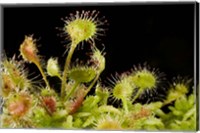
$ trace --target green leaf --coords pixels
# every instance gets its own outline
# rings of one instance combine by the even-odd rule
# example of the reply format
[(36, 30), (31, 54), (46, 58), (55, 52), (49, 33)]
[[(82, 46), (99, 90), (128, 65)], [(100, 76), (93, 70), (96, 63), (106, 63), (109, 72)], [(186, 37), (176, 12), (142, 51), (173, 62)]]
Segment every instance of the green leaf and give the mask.
[(83, 123), (82, 127), (84, 128), (92, 124), (93, 124), (93, 123), (95, 120), (94, 116), (89, 116), (85, 122)]
[(161, 119), (155, 118), (156, 117), (151, 117), (147, 119), (144, 123), (145, 126), (153, 128), (155, 127), (155, 129), (163, 129), (164, 128), (164, 124), (162, 123)]
[(196, 114), (196, 110), (195, 105), (193, 108), (188, 111), (188, 112), (184, 114), (183, 119), (183, 121), (187, 120), (187, 119), (193, 115), (194, 115), (195, 112)]
[(76, 118), (73, 124), (74, 126), (74, 127), (78, 128), (82, 128), (83, 122), (80, 118)]
[(184, 130), (189, 130), (190, 128), (191, 123), (190, 123), (187, 121), (182, 121), (180, 125), (181, 129)]
[(86, 99), (83, 103), (83, 104), (82, 108), (81, 106), (79, 110), (82, 111), (90, 112), (96, 108), (98, 107), (98, 102), (99, 104), (100, 98), (97, 96), (90, 96), (86, 97)]
[(46, 112), (43, 108), (38, 107), (33, 110), (34, 115), (31, 117), (32, 120), (35, 124), (36, 125), (38, 126), (36, 127), (47, 128), (51, 127), (51, 123), (52, 119), (51, 118)]
[(107, 105), (107, 101), (109, 97), (110, 94), (107, 88), (105, 88), (101, 87), (98, 83), (95, 90), (95, 94), (101, 99), (100, 102), (101, 105)]
[(116, 114), (120, 115), (121, 113), (118, 109), (112, 106), (108, 105), (105, 105), (101, 106), (94, 111), (98, 113), (103, 113), (107, 112)]
[(73, 127), (73, 118), (70, 114), (67, 118), (66, 122), (63, 123), (63, 127), (66, 128), (72, 129)]
[(155, 102), (145, 105), (145, 109), (146, 108), (152, 111), (156, 111), (156, 110), (161, 108), (162, 106), (162, 102)]
[(137, 112), (141, 110), (142, 106), (142, 104), (140, 103), (136, 103), (135, 105), (134, 103), (132, 110), (135, 112)]
[(188, 110), (188, 105), (186, 96), (181, 96), (180, 98), (175, 101), (175, 107), (177, 110), (184, 111)]
[(74, 117), (79, 118), (83, 117), (87, 117), (91, 115), (91, 113), (87, 112), (79, 112), (75, 114), (74, 113)]
[(69, 78), (75, 80), (76, 82), (83, 83), (87, 83), (91, 81), (95, 78), (96, 74), (96, 70), (94, 68), (90, 67), (89, 67), (81, 66), (83, 67), (78, 67), (72, 68), (69, 72)]
[(177, 130), (181, 130), (181, 128), (178, 124), (174, 123), (170, 123), (169, 127), (171, 128), (169, 129)]
[(67, 111), (65, 110), (59, 110), (53, 114), (53, 119), (56, 119), (54, 120), (58, 119), (62, 119), (66, 117), (67, 115)]
[(60, 69), (58, 65), (58, 60), (53, 58), (50, 58), (47, 63), (47, 74), (50, 76), (56, 76), (60, 78), (61, 78), (60, 73)]
[(160, 117), (165, 119), (167, 116), (161, 109), (157, 109), (155, 112), (156, 115)]
[(194, 94), (191, 94), (188, 98), (188, 104), (190, 108), (194, 106), (195, 98)]

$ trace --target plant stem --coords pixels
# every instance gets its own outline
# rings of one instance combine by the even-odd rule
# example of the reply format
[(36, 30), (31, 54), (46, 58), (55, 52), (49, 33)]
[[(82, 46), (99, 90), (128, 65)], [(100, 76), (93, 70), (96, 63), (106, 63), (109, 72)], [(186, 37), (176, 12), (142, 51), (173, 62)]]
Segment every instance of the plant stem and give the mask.
[(75, 83), (73, 87), (72, 89), (71, 87), (71, 90), (66, 97), (66, 102), (68, 100), (70, 96), (74, 93), (77, 87), (80, 83), (79, 82), (75, 82)]
[(73, 40), (70, 48), (70, 50), (66, 59), (64, 68), (62, 80), (61, 91), (61, 98), (64, 99), (65, 89), (66, 82), (67, 78), (67, 73), (69, 69), (70, 64), (72, 56), (77, 45), (77, 43), (73, 43)]
[(62, 77), (59, 75), (56, 76), (62, 81)]
[(138, 98), (141, 93), (143, 89), (139, 88), (139, 89), (136, 94), (133, 100), (132, 99), (132, 103)]
[(34, 63), (38, 68), (42, 76), (44, 81), (45, 81), (45, 83), (49, 90), (50, 88), (50, 86), (48, 82), (45, 74), (39, 62), (34, 62)]
[(167, 105), (171, 103), (177, 99), (181, 97), (181, 95), (180, 95), (175, 98), (169, 100), (165, 100), (162, 105), (163, 106)]
[(122, 99), (121, 99), (123, 104), (123, 108), (124, 108), (126, 115), (128, 112), (128, 105), (126, 104), (128, 104), (126, 99), (124, 98)]
[(97, 75), (88, 88), (85, 95), (87, 95), (87, 94), (91, 89), (94, 85), (95, 84), (99, 77), (101, 72), (100, 71)]

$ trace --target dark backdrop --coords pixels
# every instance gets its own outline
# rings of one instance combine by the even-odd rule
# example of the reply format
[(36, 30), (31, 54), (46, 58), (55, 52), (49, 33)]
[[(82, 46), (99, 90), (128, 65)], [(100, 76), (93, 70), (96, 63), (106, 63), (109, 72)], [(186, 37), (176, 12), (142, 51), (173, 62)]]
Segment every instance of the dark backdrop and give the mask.
[[(44, 5), (8, 6), (3, 7), (3, 37), (4, 49), (8, 57), (12, 57), (15, 54), (19, 55), (19, 46), (24, 39), (25, 34), (26, 35), (34, 34), (34, 36), (38, 41), (40, 54), (44, 56), (44, 60), (52, 56), (55, 57), (62, 57), (59, 60), (61, 67), (64, 63), (64, 57), (61, 56), (64, 53), (65, 49), (64, 45), (68, 43), (61, 43), (64, 39), (56, 35), (62, 33), (54, 27), (63, 27), (64, 22), (60, 20), (71, 13), (73, 13), (77, 10), (96, 10), (100, 11), (100, 16), (105, 16), (109, 23), (109, 25), (105, 26), (108, 30), (105, 37), (98, 37), (102, 40), (96, 41), (97, 46), (101, 47), (102, 42), (105, 46), (106, 58), (106, 68), (101, 77), (102, 81), (104, 81), (112, 74), (125, 72), (131, 69), (135, 65), (141, 64), (147, 62), (150, 66), (158, 68), (163, 72), (165, 72), (169, 80), (177, 75), (193, 77), (194, 65), (194, 3), (184, 3), (144, 4), (134, 3), (132, 4), (96, 4), (92, 5), (86, 4), (72, 5), (68, 4), (56, 5)], [(29, 65), (31, 70), (38, 74), (37, 68), (33, 65)], [(80, 51), (79, 49), (76, 53)]]

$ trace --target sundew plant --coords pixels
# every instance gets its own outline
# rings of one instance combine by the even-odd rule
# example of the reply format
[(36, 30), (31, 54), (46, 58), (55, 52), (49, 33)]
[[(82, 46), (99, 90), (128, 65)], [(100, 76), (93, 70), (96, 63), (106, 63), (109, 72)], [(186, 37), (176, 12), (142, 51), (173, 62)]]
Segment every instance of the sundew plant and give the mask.
[[(165, 74), (158, 69), (151, 66), (146, 63), (136, 64), (124, 73), (117, 74), (108, 79), (109, 85), (105, 85), (100, 81), (100, 76), (106, 67), (109, 60), (105, 59), (106, 43), (103, 49), (98, 48), (96, 44), (97, 38), (102, 35), (106, 38), (106, 31), (109, 30), (108, 22), (105, 17), (101, 17), (101, 13), (95, 10), (87, 11), (82, 10), (80, 11), (72, 12), (67, 18), (63, 20), (65, 24), (61, 29), (65, 36), (65, 40), (69, 42), (65, 48), (65, 59), (63, 68), (58, 61), (59, 57), (52, 57), (47, 60), (42, 59), (46, 55), (40, 55), (38, 48), (38, 44), (39, 40), (32, 35), (24, 35), (24, 39), (21, 43), (19, 49), (21, 55), (15, 55), (11, 58), (7, 57), (5, 52), (2, 57), (1, 64), (1, 77), (2, 83), (0, 92), (2, 113), (0, 115), (0, 128), (41, 128), (74, 129), (114, 130), (177, 130), (196, 131), (196, 108), (193, 79), (186, 77), (177, 76), (169, 81), (166, 79)], [(87, 45), (90, 52), (87, 56), (87, 61), (72, 61), (75, 50), (81, 45)], [(40, 72), (42, 78), (38, 83), (32, 79), (28, 78), (31, 73), (26, 66), (29, 64), (34, 64)], [(49, 82), (48, 77), (57, 77), (61, 83), (59, 92)], [(141, 102), (137, 99), (146, 99), (147, 102)], [(158, 97), (158, 100), (149, 100), (153, 97)], [(103, 45), (103, 39), (101, 40)]]

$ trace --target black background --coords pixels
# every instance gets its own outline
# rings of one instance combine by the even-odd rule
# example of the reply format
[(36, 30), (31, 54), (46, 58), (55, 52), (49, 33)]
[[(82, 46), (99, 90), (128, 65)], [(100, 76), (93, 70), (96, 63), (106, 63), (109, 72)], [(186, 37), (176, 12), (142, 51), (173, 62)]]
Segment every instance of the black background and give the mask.
[[(104, 27), (108, 29), (104, 37), (98, 37), (102, 40), (96, 42), (98, 47), (101, 47), (103, 43), (105, 45), (106, 59), (106, 68), (101, 77), (102, 81), (105, 81), (112, 74), (125, 72), (130, 70), (135, 65), (142, 64), (146, 62), (153, 67), (159, 68), (160, 71), (166, 73), (167, 79), (171, 80), (171, 78), (178, 75), (183, 76), (188, 76), (193, 77), (194, 69), (194, 9), (195, 3), (186, 3), (140, 4), (139, 3), (125, 4), (82, 4), (72, 5), (68, 4), (56, 5), (37, 5), (15, 6), (5, 6), (3, 9), (3, 39), (4, 49), (8, 57), (12, 57), (14, 54), (19, 55), (19, 47), (23, 40), (25, 35), (29, 35), (33, 34), (40, 46), (39, 48), (39, 53), (46, 60), (50, 57), (60, 57), (59, 62), (62, 68), (64, 64), (64, 59), (63, 55), (66, 43), (62, 43), (65, 39), (56, 35), (62, 33), (55, 27), (63, 27), (64, 23), (61, 19), (76, 11), (87, 10), (96, 10), (100, 11), (100, 17), (105, 16), (109, 23), (109, 25)], [(32, 63), (29, 66), (30, 71), (34, 71), (36, 76), (38, 71)], [(82, 50), (76, 50), (76, 53), (74, 57), (84, 57), (77, 54)], [(90, 44), (84, 43), (85, 47)]]

